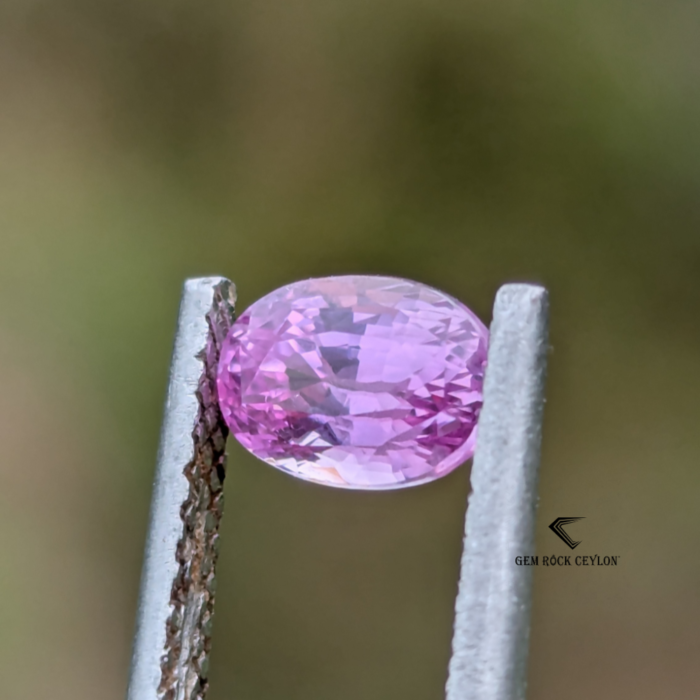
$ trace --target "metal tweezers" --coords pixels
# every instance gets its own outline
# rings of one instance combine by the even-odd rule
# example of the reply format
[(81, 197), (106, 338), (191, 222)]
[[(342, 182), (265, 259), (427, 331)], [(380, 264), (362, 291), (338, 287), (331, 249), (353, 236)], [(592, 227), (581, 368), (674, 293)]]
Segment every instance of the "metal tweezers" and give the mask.
[[(508, 284), (500, 288), (495, 299), (477, 447), (473, 462), (451, 656), (445, 700), (519, 700), (524, 699), (532, 591), (532, 568), (514, 564), (517, 556), (534, 554), (534, 534), (548, 333), (548, 295), (543, 287), (525, 284)], [(127, 700), (204, 700), (207, 690), (219, 524), (222, 512), (227, 430), (216, 401), (215, 375), (220, 345), (234, 320), (235, 287), (227, 278), (213, 277), (187, 280), (183, 289), (154, 483), (127, 696)]]

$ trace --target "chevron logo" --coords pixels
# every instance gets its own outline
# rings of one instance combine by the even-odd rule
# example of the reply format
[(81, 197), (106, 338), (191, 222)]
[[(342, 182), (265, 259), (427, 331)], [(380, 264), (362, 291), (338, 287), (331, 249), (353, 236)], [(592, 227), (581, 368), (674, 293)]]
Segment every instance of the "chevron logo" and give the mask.
[(574, 541), (566, 532), (563, 528), (563, 526), (576, 522), (585, 518), (581, 517), (560, 517), (550, 524), (549, 528), (572, 549), (575, 549), (582, 541)]

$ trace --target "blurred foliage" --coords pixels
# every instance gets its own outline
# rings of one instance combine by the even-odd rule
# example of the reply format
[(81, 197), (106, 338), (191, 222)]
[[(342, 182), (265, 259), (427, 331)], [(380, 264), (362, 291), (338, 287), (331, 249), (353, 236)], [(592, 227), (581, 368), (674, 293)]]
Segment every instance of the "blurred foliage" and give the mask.
[[(617, 570), (537, 570), (530, 698), (696, 698), (700, 567), (690, 548), (700, 530), (695, 513), (698, 472), (697, 416), (700, 282), (698, 7), (683, 2), (456, 2), (452, 0), (196, 3), (179, 0), (9, 0), (0, 7), (0, 442), (0, 593), (0, 643), (3, 696), (17, 700), (123, 697), (155, 450), (180, 285), (184, 277), (220, 273), (236, 281), (243, 306), (283, 283), (310, 276), (355, 272), (392, 274), (427, 282), (458, 296), (488, 321), (494, 291), (505, 281), (530, 280), (547, 284), (552, 294), (552, 345), (539, 532), (540, 554), (561, 549), (546, 525), (560, 515), (585, 515), (577, 530), (582, 554), (620, 554)], [(466, 467), (428, 487), (391, 494), (348, 494), (301, 484), (261, 465), (232, 444), (210, 696), (214, 700), (436, 699), (442, 698), (468, 479)]]

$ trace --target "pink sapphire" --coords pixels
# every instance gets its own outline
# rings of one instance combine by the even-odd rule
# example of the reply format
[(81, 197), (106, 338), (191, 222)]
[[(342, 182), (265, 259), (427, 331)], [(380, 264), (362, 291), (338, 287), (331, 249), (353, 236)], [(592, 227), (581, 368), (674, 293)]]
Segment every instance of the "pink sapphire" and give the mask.
[(362, 489), (389, 489), (428, 482), (448, 473), (473, 455), (477, 419), (481, 404), (488, 330), (468, 308), (448, 295), (419, 283), (394, 278), (365, 276), (346, 276), (306, 280), (283, 287), (255, 302), (233, 325), (223, 345), (217, 379), (220, 407), (233, 435), (253, 454), (274, 466), (297, 477), (333, 486)]

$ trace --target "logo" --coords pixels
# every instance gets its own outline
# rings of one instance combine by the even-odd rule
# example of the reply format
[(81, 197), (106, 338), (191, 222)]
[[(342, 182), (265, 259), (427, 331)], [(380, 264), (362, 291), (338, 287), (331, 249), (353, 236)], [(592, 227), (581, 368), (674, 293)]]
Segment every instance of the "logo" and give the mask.
[(549, 528), (572, 549), (574, 549), (582, 542), (573, 540), (562, 527), (565, 526), (585, 518), (581, 517), (559, 517), (549, 525)]
[[(582, 554), (577, 556), (556, 554), (549, 556), (541, 556), (529, 553), (515, 556), (515, 566), (572, 567), (590, 567), (594, 566), (615, 567), (620, 563), (621, 555)], [(563, 528), (585, 518), (583, 517), (559, 517), (550, 524), (549, 528), (571, 549), (575, 549), (582, 541), (574, 541)]]

